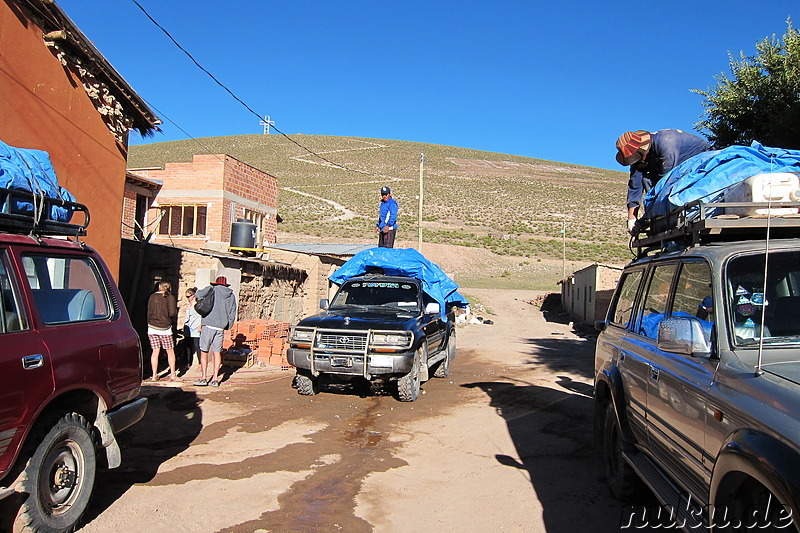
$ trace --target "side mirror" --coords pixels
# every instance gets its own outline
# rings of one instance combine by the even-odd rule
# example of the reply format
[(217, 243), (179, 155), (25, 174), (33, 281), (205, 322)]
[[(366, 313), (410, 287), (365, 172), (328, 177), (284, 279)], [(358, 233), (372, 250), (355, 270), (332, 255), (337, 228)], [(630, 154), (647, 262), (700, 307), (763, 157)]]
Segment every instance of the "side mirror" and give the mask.
[(328, 310), (329, 306), (329, 300), (327, 299), (321, 299), (319, 303), (319, 305), (320, 309), (324, 310)]
[(598, 320), (594, 322), (594, 328), (599, 332), (605, 331), (604, 330), (606, 326), (606, 321), (604, 320)]
[(428, 314), (439, 314), (440, 312), (440, 305), (436, 302), (430, 302), (432, 303), (428, 303), (425, 307), (425, 313)]
[(658, 349), (667, 352), (690, 356), (709, 356), (712, 351), (710, 339), (710, 334), (707, 335), (700, 320), (686, 317), (670, 317), (661, 321), (658, 328), (657, 343)]

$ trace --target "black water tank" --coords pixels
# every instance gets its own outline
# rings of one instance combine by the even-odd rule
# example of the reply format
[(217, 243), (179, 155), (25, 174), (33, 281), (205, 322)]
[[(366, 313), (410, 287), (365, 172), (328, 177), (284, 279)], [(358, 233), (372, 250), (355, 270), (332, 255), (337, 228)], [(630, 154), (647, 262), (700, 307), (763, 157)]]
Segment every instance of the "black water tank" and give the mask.
[(237, 221), (232, 224), (230, 246), (232, 248), (237, 248), (254, 249), (256, 244), (257, 227), (251, 220), (243, 219), (237, 219)]

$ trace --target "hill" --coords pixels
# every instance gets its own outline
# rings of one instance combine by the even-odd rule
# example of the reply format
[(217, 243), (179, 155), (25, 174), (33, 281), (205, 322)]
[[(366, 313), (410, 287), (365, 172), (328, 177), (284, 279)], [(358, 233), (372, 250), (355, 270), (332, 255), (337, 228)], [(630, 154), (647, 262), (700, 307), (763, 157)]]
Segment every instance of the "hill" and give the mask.
[(626, 173), (524, 157), (455, 147), (402, 141), (311, 135), (246, 135), (157, 143), (130, 147), (129, 166), (133, 168), (161, 166), (170, 161), (189, 161), (194, 153), (225, 153), (277, 177), (281, 186), (279, 212), (283, 220), (278, 229), (281, 242), (314, 239), (326, 242), (372, 241), (381, 185), (389, 185), (400, 206), (399, 244), (413, 246), (417, 242), (420, 154), (424, 154), (423, 242), (483, 249), (499, 256), (490, 260), (501, 265), (496, 276), (518, 280), (511, 285), (539, 289), (543, 283), (551, 288), (553, 282), (561, 277), (563, 253), (571, 266), (592, 262), (621, 263), (630, 259), (623, 209), (627, 179)]

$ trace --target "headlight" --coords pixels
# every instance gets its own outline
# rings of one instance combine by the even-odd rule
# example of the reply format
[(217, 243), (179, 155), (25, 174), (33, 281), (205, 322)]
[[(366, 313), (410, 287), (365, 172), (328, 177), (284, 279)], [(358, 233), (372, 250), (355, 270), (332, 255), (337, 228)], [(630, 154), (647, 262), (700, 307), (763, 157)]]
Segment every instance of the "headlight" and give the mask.
[(410, 334), (406, 332), (399, 332), (397, 333), (374, 333), (372, 337), (372, 342), (373, 346), (383, 346), (404, 347), (409, 345), (410, 338)]
[(296, 328), (293, 332), (291, 342), (294, 343), (311, 344), (313, 340), (313, 336), (314, 334), (313, 329), (304, 329)]

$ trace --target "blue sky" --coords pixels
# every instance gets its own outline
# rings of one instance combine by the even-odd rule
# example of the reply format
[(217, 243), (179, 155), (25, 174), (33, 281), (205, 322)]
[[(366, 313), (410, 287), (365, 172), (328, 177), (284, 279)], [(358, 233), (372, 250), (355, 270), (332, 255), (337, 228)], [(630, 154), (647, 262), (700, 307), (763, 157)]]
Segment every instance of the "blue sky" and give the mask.
[[(674, 128), (691, 131), (703, 112), (701, 97), (689, 91), (714, 86), (714, 75), (728, 71), (728, 53), (754, 55), (756, 42), (771, 35), (783, 36), (788, 17), (800, 25), (800, 0), (767, 0), (759, 4), (738, 0), (674, 0), (657, 2), (498, 0), (423, 1), (325, 0), (282, 2), (267, 0), (137, 0), (201, 64), (260, 115), (269, 115), (281, 132), (405, 140), (457, 146), (620, 170), (614, 159), (614, 141), (624, 130)], [(58, 0), (58, 4), (163, 120), (163, 132), (145, 140), (132, 133), (131, 144), (216, 136), (263, 133), (258, 119), (201, 71), (129, 0), (100, 1)]]

